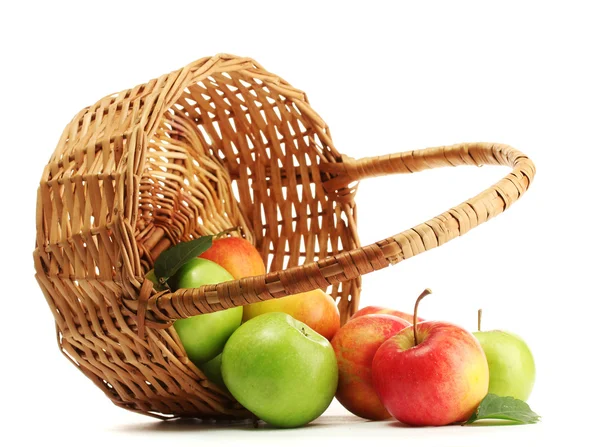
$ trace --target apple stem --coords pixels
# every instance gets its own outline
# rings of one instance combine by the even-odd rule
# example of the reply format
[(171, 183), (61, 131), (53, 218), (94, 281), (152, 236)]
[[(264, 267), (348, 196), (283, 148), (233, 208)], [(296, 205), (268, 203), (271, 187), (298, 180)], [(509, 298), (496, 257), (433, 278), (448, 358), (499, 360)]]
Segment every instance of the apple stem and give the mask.
[(213, 236), (214, 240), (222, 237), (228, 234), (233, 232), (237, 232), (241, 234), (243, 236), (241, 237), (245, 237), (243, 230), (241, 226), (238, 226), (234, 227), (228, 228), (220, 232)]
[(162, 277), (158, 278), (158, 281), (161, 286), (165, 287), (165, 289), (171, 291), (171, 288), (167, 281), (168, 281), (169, 278), (167, 277)]
[(417, 330), (416, 328), (418, 320), (417, 314), (418, 308), (418, 306), (421, 300), (426, 296), (432, 293), (432, 291), (428, 288), (427, 288), (420, 294), (415, 303), (414, 311), (413, 316), (413, 325), (414, 343), (416, 347), (418, 343), (417, 338)]
[(482, 313), (482, 309), (479, 309), (478, 312), (478, 322), (477, 326), (479, 333), (481, 330), (481, 325)]

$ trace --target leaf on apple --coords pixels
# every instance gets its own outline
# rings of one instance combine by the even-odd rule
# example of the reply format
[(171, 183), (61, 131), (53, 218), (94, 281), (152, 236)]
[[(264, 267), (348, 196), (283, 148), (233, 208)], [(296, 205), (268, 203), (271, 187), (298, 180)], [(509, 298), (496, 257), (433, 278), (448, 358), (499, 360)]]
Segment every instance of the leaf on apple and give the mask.
[(189, 241), (179, 243), (161, 253), (156, 260), (154, 266), (154, 270), (160, 284), (164, 284), (171, 277), (187, 262), (203, 253), (212, 246), (213, 235), (205, 236)]
[(540, 416), (531, 410), (528, 404), (521, 400), (511, 397), (502, 397), (489, 393), (482, 401), (474, 413), (463, 425), (467, 424), (471, 424), (478, 420), (485, 419), (496, 419), (507, 420), (523, 424), (532, 424), (540, 421)]

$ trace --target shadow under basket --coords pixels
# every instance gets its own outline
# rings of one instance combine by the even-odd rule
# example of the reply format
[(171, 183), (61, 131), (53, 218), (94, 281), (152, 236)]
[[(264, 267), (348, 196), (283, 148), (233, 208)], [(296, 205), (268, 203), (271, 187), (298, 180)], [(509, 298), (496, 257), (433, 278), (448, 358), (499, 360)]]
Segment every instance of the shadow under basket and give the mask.
[[(77, 114), (65, 129), (43, 173), (37, 195), (35, 263), (36, 278), (54, 316), (60, 350), (117, 405), (131, 411), (162, 418), (243, 419), (254, 417), (231, 396), (212, 383), (188, 358), (171, 323), (177, 319), (320, 288), (330, 293), (337, 302), (343, 324), (358, 308), (362, 276), (435, 248), (503, 212), (527, 190), (536, 172), (533, 163), (522, 153), (504, 144), (470, 143), (357, 159), (337, 152), (326, 124), (310, 106), (305, 94), (248, 58), (221, 54), (195, 61), (184, 68), (104, 98)], [(418, 226), (366, 246), (359, 244), (354, 196), (358, 182), (363, 178), (458, 165), (505, 165), (512, 171), (485, 191)], [(160, 252), (178, 242), (216, 233), (235, 226), (258, 248), (269, 273), (194, 289), (157, 292), (145, 277)]]

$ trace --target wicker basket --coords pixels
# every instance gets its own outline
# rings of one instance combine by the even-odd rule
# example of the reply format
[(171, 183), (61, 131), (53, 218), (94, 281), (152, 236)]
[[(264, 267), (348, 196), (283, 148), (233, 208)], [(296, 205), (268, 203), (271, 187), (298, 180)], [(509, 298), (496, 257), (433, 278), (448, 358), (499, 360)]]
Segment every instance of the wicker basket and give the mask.
[[(188, 360), (171, 323), (176, 319), (323, 287), (336, 299), (343, 322), (358, 309), (361, 276), (439, 246), (499, 214), (523, 194), (534, 177), (535, 167), (525, 155), (506, 145), (482, 143), (455, 145), (355, 160), (336, 151), (325, 123), (309, 105), (306, 95), (250, 59), (226, 54), (199, 60), (145, 84), (108, 96), (77, 114), (65, 130), (42, 176), (37, 198), (37, 234), (34, 255), (36, 278), (55, 318), (59, 349), (119, 407), (160, 418), (179, 417), (234, 419), (253, 417), (239, 403), (212, 383)], [(409, 173), (437, 167), (486, 164), (510, 166), (512, 171), (489, 189), (427, 222), (376, 243), (361, 248), (357, 232), (354, 196), (357, 182), (363, 178), (396, 173)], [(214, 233), (236, 226), (260, 250), (270, 273), (196, 289), (156, 292), (144, 277), (161, 251), (179, 241)]]

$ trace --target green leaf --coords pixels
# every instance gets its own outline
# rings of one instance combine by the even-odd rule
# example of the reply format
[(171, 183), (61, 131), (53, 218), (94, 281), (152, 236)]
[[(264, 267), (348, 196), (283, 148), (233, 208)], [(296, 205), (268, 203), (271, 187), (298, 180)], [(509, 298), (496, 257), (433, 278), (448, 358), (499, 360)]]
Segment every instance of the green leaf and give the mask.
[(197, 239), (191, 241), (181, 242), (162, 252), (157, 259), (154, 265), (154, 271), (160, 283), (163, 284), (172, 276), (187, 262), (195, 258), (210, 248), (212, 245), (213, 235), (208, 236), (203, 236)]
[(485, 419), (499, 419), (512, 421), (524, 424), (532, 424), (539, 421), (540, 416), (531, 410), (529, 406), (526, 402), (510, 397), (501, 397), (494, 394), (488, 394), (482, 401), (474, 413), (465, 424), (470, 424), (478, 420)]

